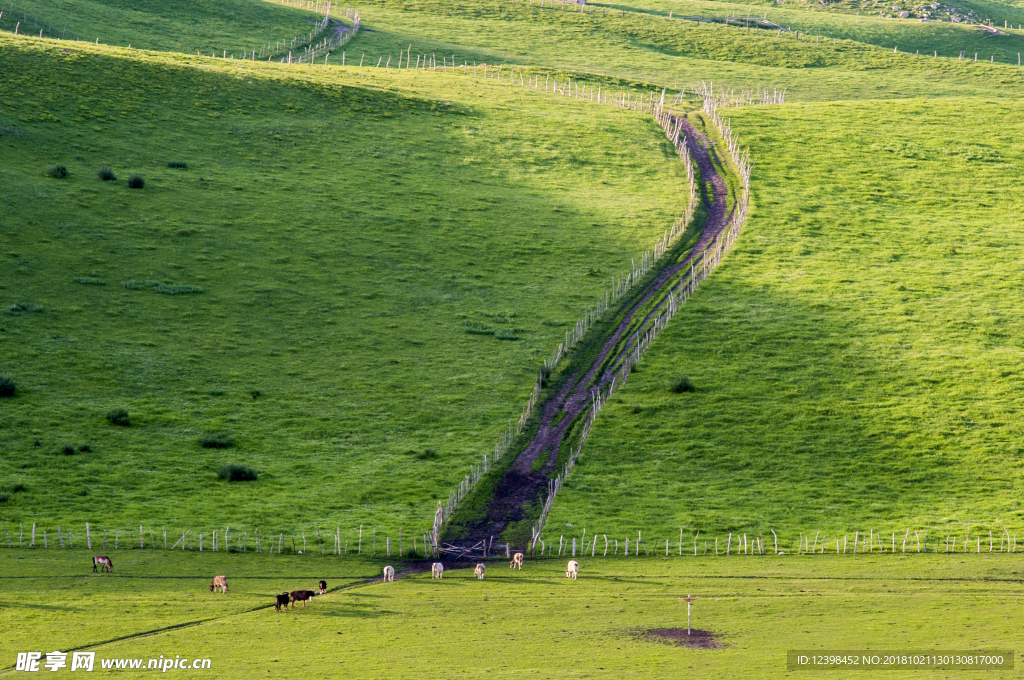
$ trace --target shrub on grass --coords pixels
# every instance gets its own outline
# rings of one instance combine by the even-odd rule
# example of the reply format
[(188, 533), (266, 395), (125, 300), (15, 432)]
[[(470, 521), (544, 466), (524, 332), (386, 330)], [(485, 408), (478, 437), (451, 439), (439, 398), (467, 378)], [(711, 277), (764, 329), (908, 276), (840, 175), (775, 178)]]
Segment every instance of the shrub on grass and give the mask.
[(676, 393), (695, 392), (695, 386), (690, 378), (684, 376), (675, 379), (670, 386), (670, 391)]
[(78, 450), (79, 452), (86, 453), (91, 452), (91, 447), (88, 445), (81, 445)]
[(494, 332), (494, 336), (496, 339), (503, 340), (514, 341), (519, 339), (519, 337), (513, 329), (498, 329)]
[(547, 386), (551, 375), (552, 369), (548, 365), (542, 366), (539, 373), (540, 375), (541, 386), (543, 387)]
[(10, 496), (10, 495), (6, 493), (0, 493), (0, 504), (9, 502)]
[(187, 169), (187, 163), (182, 161), (171, 161), (167, 163), (167, 168), (182, 169)]
[(258, 399), (261, 395), (262, 397), (262, 392), (259, 390), (254, 389), (250, 391), (250, 394), (253, 399)]
[(68, 444), (66, 444), (61, 447), (61, 452), (65, 455), (74, 455), (75, 451), (75, 446)]
[(9, 308), (9, 311), (14, 313), (23, 312), (34, 313), (39, 312), (43, 312), (44, 308), (40, 305), (26, 302), (17, 302)]
[(8, 376), (0, 376), (0, 398), (9, 398), (14, 396), (16, 391), (16, 385), (13, 379)]
[(168, 284), (161, 282), (148, 280), (144, 283), (151, 289), (158, 293), (170, 295), (191, 294), (196, 294), (204, 292), (201, 287), (182, 284)]
[(106, 415), (106, 419), (113, 425), (124, 427), (130, 426), (130, 416), (128, 411), (124, 409), (115, 409), (110, 411)]
[(493, 335), (496, 329), (492, 326), (487, 325), (479, 321), (473, 321), (465, 326), (465, 331), (470, 334)]
[(129, 280), (131, 281), (126, 281), (121, 284), (125, 289), (132, 290), (141, 290), (143, 287), (143, 283), (136, 280)]
[(68, 171), (66, 167), (60, 164), (53, 166), (46, 171), (45, 176), (60, 179), (64, 179), (68, 177)]
[(6, 484), (1, 487), (3, 491), (11, 493), (19, 493), (24, 492), (28, 489), (23, 483), (17, 482), (16, 483)]
[(218, 478), (231, 482), (246, 481), (255, 481), (258, 477), (258, 472), (247, 466), (235, 464), (225, 464), (219, 469), (217, 474)]
[(416, 458), (420, 460), (436, 460), (440, 457), (436, 450), (431, 448), (429, 448), (418, 454), (417, 453)]
[(109, 166), (103, 166), (98, 172), (98, 177), (103, 181), (116, 181), (117, 177)]
[(127, 181), (127, 187), (134, 189), (141, 189), (145, 186), (144, 180), (141, 176), (137, 175), (130, 175)]
[(213, 433), (205, 436), (199, 441), (202, 448), (223, 449), (230, 448), (235, 445), (235, 439), (226, 434), (220, 433)]
[(96, 277), (77, 277), (73, 279), (77, 283), (85, 285), (106, 285), (105, 281)]

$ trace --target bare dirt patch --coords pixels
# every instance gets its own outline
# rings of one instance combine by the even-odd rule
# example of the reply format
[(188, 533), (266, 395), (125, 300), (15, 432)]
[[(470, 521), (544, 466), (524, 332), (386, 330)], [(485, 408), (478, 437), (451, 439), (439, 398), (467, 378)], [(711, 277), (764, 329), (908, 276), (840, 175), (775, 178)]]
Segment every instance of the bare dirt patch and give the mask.
[(710, 631), (692, 629), (688, 632), (685, 628), (662, 628), (644, 631), (644, 636), (649, 638), (672, 643), (681, 646), (706, 649), (716, 649), (722, 646), (714, 634)]

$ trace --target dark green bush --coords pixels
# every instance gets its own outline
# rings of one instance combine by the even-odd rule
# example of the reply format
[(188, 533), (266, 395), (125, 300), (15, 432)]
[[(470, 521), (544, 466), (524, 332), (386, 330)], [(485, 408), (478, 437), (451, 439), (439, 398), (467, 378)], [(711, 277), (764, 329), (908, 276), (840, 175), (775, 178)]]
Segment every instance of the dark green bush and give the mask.
[(53, 178), (62, 179), (67, 178), (69, 173), (66, 167), (60, 164), (53, 166), (46, 171), (45, 176)]
[(218, 478), (231, 482), (246, 481), (255, 481), (258, 477), (258, 472), (247, 466), (235, 464), (226, 464), (218, 470), (217, 474)]
[(250, 391), (250, 394), (253, 399), (256, 399), (263, 395), (262, 394), (260, 390), (255, 389)]
[(232, 448), (235, 444), (235, 439), (228, 435), (221, 433), (213, 433), (205, 435), (200, 441), (200, 445), (204, 448), (221, 449)]
[(6, 484), (1, 487), (3, 491), (13, 493), (18, 493), (25, 492), (27, 488), (24, 483), (16, 482), (17, 483)]
[(106, 419), (113, 425), (125, 427), (130, 426), (130, 416), (128, 411), (124, 409), (114, 409), (106, 414)]
[(13, 379), (8, 376), (0, 376), (0, 397), (7, 398), (14, 397), (16, 390), (16, 385)]
[(127, 186), (133, 189), (143, 189), (145, 184), (144, 180), (141, 176), (137, 175), (132, 175), (128, 177)]
[(81, 445), (78, 450), (79, 452), (86, 453), (91, 452), (91, 447), (88, 445)]
[(65, 455), (74, 455), (75, 451), (75, 446), (68, 444), (66, 444), (61, 447), (61, 452)]
[(187, 169), (187, 163), (182, 161), (171, 161), (167, 163), (167, 168), (182, 169)]
[(109, 166), (103, 166), (98, 172), (98, 177), (103, 181), (116, 181), (117, 177)]
[(197, 286), (182, 284), (169, 284), (158, 281), (147, 280), (145, 283), (150, 289), (158, 293), (170, 295), (191, 294), (203, 293), (203, 289)]
[(31, 313), (44, 311), (44, 309), (41, 305), (25, 302), (18, 302), (10, 307), (9, 311), (16, 313), (21, 312), (27, 312)]
[(677, 393), (694, 392), (696, 388), (694, 384), (690, 378), (684, 376), (675, 379), (670, 385), (670, 391)]
[(5, 503), (9, 501), (10, 497), (10, 495), (6, 493), (0, 493), (0, 503)]
[(438, 453), (435, 449), (429, 448), (421, 452), (416, 455), (416, 458), (420, 460), (436, 460), (440, 457)]

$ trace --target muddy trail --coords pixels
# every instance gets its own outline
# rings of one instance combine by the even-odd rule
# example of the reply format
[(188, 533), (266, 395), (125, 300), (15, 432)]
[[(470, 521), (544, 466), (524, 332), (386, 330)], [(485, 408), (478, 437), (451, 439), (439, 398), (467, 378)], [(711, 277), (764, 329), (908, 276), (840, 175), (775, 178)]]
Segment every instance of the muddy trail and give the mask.
[[(634, 317), (651, 299), (679, 285), (678, 275), (686, 269), (727, 230), (732, 216), (726, 212), (728, 186), (716, 167), (717, 156), (712, 143), (683, 117), (682, 122), (688, 152), (699, 167), (702, 182), (701, 197), (706, 208), (706, 216), (699, 239), (684, 259), (666, 263), (652, 279), (630, 291), (621, 305), (625, 312), (619, 324), (610, 331), (601, 343), (600, 350), (586, 371), (571, 374), (557, 393), (541, 405), (541, 421), (536, 434), (497, 483), (483, 520), (470, 527), (470, 539), (451, 543), (467, 547), (491, 536), (500, 536), (509, 525), (527, 518), (530, 508), (544, 502), (565, 434), (576, 420), (591, 411), (593, 395), (612, 380), (624, 359), (643, 335), (645, 327), (659, 310), (657, 305), (634, 327)], [(616, 347), (621, 347), (612, 360), (608, 361)], [(709, 197), (706, 187), (709, 183), (712, 191)], [(590, 332), (600, 332), (599, 327)]]

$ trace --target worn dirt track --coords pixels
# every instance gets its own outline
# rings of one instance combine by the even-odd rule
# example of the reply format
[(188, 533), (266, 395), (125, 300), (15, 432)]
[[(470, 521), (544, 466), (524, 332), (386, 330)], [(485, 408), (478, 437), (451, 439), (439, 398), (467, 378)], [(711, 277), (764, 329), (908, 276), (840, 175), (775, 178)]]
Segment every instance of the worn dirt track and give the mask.
[[(621, 321), (601, 343), (601, 350), (584, 374), (571, 374), (557, 394), (540, 404), (541, 422), (536, 434), (499, 481), (488, 508), (486, 519), (471, 529), (471, 538), (458, 544), (471, 544), (490, 536), (499, 536), (510, 524), (524, 519), (530, 506), (544, 499), (564, 435), (575, 420), (589, 413), (594, 393), (611, 381), (623, 357), (636, 340), (632, 332), (610, 366), (598, 377), (598, 372), (633, 324), (635, 314), (653, 297), (671, 287), (676, 276), (685, 269), (727, 229), (732, 217), (726, 211), (728, 188), (712, 161), (715, 151), (707, 137), (699, 133), (684, 119), (680, 119), (685, 133), (687, 149), (699, 167), (702, 181), (701, 194), (707, 213), (698, 242), (685, 259), (665, 265), (651, 281), (628, 292), (624, 303), (626, 312)], [(652, 310), (639, 325), (641, 329), (652, 319), (657, 310)], [(535, 462), (542, 456), (546, 457), (543, 463), (534, 471)], [(713, 195), (708, 196), (705, 188), (710, 183)], [(560, 413), (566, 414), (556, 422)], [(642, 331), (635, 334), (636, 338), (642, 335)], [(590, 332), (599, 332), (599, 326)]]

